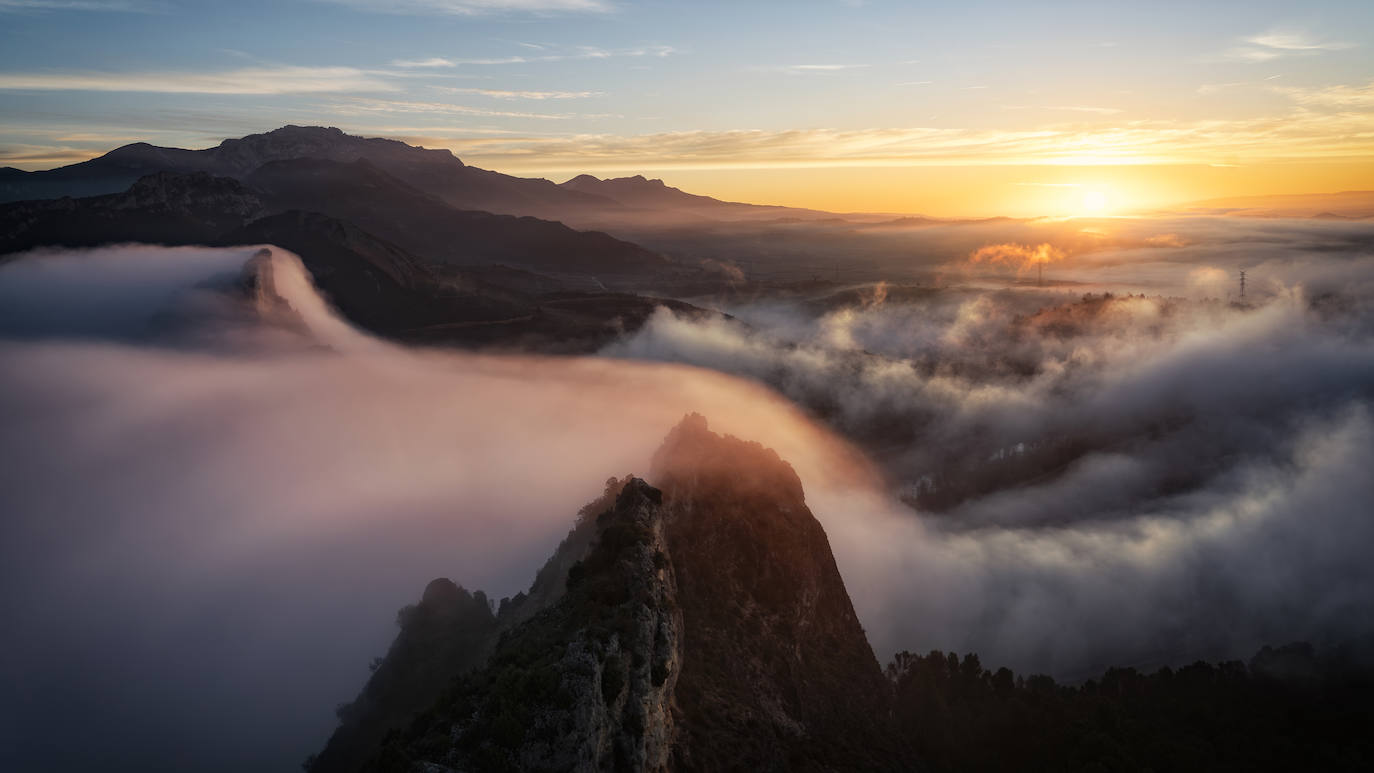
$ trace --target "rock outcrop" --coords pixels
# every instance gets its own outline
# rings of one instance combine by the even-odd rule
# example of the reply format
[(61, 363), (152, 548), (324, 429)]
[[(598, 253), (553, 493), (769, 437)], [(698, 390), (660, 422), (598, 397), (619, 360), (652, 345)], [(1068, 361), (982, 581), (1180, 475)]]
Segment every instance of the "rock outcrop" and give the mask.
[[(657, 487), (635, 476), (609, 482), (604, 496), (582, 511), (578, 523), (527, 594), (502, 604), (486, 663), (476, 669), (460, 658), (430, 672), (435, 681), (447, 681), (446, 691), (430, 704), (415, 703), (409, 726), (392, 731), (365, 760), (355, 752), (379, 737), (375, 726), (359, 744), (342, 728), (311, 770), (426, 771), (683, 771), (754, 768), (764, 770), (881, 770), (901, 767), (888, 726), (889, 690), (848, 598), (822, 528), (806, 507), (800, 479), (775, 453), (757, 444), (710, 432), (703, 417), (692, 415), (675, 428), (654, 458), (651, 476)], [(377, 674), (424, 670), (389, 662), (407, 656), (399, 640)], [(336, 764), (345, 749), (354, 768)]]
[(881, 769), (892, 766), (891, 735), (882, 731), (888, 688), (841, 579), (824, 530), (806, 506), (801, 482), (792, 467), (762, 445), (710, 432), (703, 416), (691, 415), (674, 429), (653, 459), (651, 477), (664, 493), (664, 519), (684, 622), (683, 669), (675, 694), (681, 738), (675, 749), (673, 770), (806, 770)]

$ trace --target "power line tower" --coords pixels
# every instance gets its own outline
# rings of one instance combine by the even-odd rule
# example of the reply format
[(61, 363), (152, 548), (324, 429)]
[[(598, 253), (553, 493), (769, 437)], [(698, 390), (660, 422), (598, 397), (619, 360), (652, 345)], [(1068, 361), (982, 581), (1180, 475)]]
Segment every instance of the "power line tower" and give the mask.
[(1239, 273), (1240, 281), (1240, 300), (1243, 304), (1245, 300), (1246, 272), (1242, 269)]

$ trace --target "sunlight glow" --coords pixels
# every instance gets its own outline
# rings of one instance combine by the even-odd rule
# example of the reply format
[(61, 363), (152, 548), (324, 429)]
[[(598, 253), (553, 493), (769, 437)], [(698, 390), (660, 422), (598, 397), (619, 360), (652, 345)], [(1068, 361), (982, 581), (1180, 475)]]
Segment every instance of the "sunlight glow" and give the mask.
[(1106, 211), (1108, 204), (1108, 200), (1106, 194), (1099, 190), (1090, 190), (1083, 195), (1082, 202), (1082, 207), (1085, 213), (1090, 214), (1101, 214)]

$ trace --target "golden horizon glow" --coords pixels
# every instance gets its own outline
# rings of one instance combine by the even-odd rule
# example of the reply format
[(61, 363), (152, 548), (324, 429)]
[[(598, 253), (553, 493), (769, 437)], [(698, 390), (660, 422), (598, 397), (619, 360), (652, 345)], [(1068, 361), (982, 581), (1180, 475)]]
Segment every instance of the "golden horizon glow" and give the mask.
[(1095, 215), (1099, 215), (1105, 213), (1108, 207), (1108, 200), (1107, 196), (1103, 191), (1097, 190), (1090, 190), (1083, 194), (1082, 203), (1082, 207), (1085, 213)]

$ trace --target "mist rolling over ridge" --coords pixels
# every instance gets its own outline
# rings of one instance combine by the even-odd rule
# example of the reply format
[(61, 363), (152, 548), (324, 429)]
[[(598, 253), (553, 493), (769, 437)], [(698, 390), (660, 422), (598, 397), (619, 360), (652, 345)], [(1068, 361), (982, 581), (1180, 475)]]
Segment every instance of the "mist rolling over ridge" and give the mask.
[(328, 0), (223, 4), (169, 0), (0, 0), (0, 773), (570, 773), (1152, 771), (1374, 771), (1374, 91), (1374, 3), (1230, 4), (643, 2), (639, 0)]
[[(1374, 633), (1365, 602), (1374, 580), (1364, 560), (1374, 429), (1369, 411), (1374, 359), (1359, 255), (1306, 254), (1244, 307), (1190, 297), (1080, 296), (1051, 288), (862, 288), (853, 299), (726, 304), (734, 319), (681, 320), (665, 309), (604, 351), (613, 358), (547, 359), (401, 348), (353, 330), (323, 308), (299, 262), (276, 247), (181, 251), (133, 246), (104, 251), (34, 253), (0, 267), (0, 294), (27, 304), (6, 303), (5, 459), (6, 561), (11, 644), (24, 670), (13, 675), (35, 710), (20, 737), (42, 744), (46, 697), (112, 677), (100, 664), (118, 658), (123, 676), (86, 700), (89, 720), (113, 733), (175, 733), (200, 755), (215, 742), (193, 731), (206, 718), (183, 708), (192, 696), (242, 718), (270, 681), (292, 679), (292, 699), (242, 729), (262, 742), (223, 750), (226, 768), (306, 751), (332, 723), (325, 708), (345, 698), (361, 666), (382, 647), (390, 610), (427, 578), (459, 570), (468, 586), (512, 595), (566, 529), (572, 503), (590, 500), (604, 476), (642, 469), (665, 430), (687, 411), (704, 412), (722, 431), (762, 441), (796, 466), (876, 650), (973, 648), (993, 662), (1075, 678), (1109, 664), (1243, 655), (1272, 640), (1345, 641)], [(77, 300), (95, 276), (84, 268), (124, 278), (128, 292), (103, 282), (100, 306)]]

